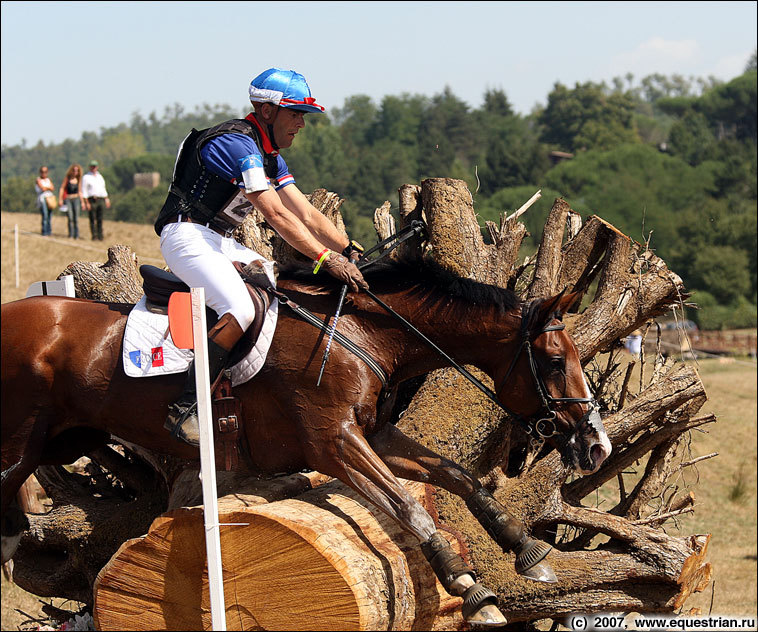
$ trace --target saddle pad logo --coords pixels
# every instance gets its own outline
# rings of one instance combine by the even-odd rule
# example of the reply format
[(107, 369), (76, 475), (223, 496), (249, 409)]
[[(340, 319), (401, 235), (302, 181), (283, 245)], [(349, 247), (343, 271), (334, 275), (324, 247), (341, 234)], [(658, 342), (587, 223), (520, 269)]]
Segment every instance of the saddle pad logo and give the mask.
[(142, 366), (141, 361), (141, 350), (136, 350), (129, 352), (129, 357), (132, 363), (139, 368)]
[(151, 349), (152, 365), (154, 367), (161, 367), (164, 365), (163, 352), (163, 347), (157, 347)]
[(144, 366), (148, 369), (152, 367), (164, 367), (164, 360), (163, 347), (156, 347), (151, 349), (151, 353), (149, 354), (140, 350), (130, 351), (128, 355), (130, 360), (135, 367), (140, 368)]

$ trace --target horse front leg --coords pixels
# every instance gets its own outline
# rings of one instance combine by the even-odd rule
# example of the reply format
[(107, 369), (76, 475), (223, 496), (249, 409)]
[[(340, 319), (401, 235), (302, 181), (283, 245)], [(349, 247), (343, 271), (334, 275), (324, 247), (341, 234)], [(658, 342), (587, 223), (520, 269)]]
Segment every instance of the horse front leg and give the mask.
[(505, 508), (480, 482), (461, 466), (425, 447), (404, 435), (396, 426), (388, 424), (378, 433), (369, 439), (370, 444), (395, 475), (406, 479), (429, 483), (442, 488), (462, 498), (471, 512), (497, 544), (506, 552), (515, 552), (515, 566), (517, 573), (528, 579), (545, 582), (556, 582), (557, 578), (551, 567), (544, 559), (552, 549), (550, 545), (529, 536), (521, 522), (507, 512)]
[[(21, 487), (31, 474), (33, 474), (39, 464), (47, 428), (46, 421), (31, 416), (21, 424), (18, 432), (9, 434), (4, 440), (2, 460), (4, 466), (7, 465), (0, 475), (0, 561), (4, 564), (12, 558), (20, 542), (22, 533), (30, 527), (28, 519), (18, 502), (17, 495)], [(6, 417), (3, 422), (10, 423), (10, 419)]]
[(485, 626), (500, 626), (508, 623), (497, 606), (497, 598), (494, 593), (476, 581), (475, 573), (452, 548), (447, 540), (437, 530), (432, 518), (424, 508), (404, 487), (387, 466), (372, 449), (364, 437), (352, 423), (342, 426), (335, 450), (326, 457), (322, 451), (318, 462), (311, 465), (321, 472), (338, 478), (380, 509), (419, 539), (422, 551), (443, 586), (450, 594), (464, 598), (462, 613), (467, 622)]

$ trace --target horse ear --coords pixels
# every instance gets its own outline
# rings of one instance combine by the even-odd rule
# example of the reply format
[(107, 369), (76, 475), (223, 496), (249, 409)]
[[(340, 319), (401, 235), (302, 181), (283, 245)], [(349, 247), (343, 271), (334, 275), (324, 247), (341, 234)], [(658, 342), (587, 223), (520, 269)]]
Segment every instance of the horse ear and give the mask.
[(542, 322), (545, 322), (552, 317), (562, 318), (563, 316), (579, 297), (580, 292), (566, 293), (565, 287), (560, 293), (545, 300), (540, 310)]
[(581, 297), (581, 292), (566, 293), (565, 289), (558, 295), (559, 299), (558, 304), (556, 308), (562, 317)]

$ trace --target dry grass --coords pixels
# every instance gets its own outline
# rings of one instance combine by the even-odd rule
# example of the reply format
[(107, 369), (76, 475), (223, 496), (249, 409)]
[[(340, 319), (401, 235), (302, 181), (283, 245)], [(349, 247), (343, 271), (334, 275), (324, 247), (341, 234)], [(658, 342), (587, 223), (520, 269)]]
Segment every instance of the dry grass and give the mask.
[[(701, 411), (717, 414), (718, 422), (706, 427), (706, 433), (693, 432), (692, 458), (718, 451), (719, 456), (690, 468), (688, 480), (692, 485), (696, 498), (696, 512), (680, 520), (681, 534), (712, 533), (708, 555), (713, 565), (713, 613), (756, 617), (756, 596), (757, 559), (756, 540), (757, 535), (756, 504), (757, 441), (756, 424), (758, 412), (756, 408), (756, 369), (740, 363), (716, 359), (699, 361), (699, 372), (709, 398)], [(710, 609), (711, 593), (711, 587), (706, 592), (693, 596), (687, 607), (700, 607), (706, 614)]]
[[(756, 616), (756, 444), (756, 369), (747, 364), (716, 360), (699, 361), (699, 371), (710, 399), (700, 413), (713, 412), (718, 416), (718, 422), (705, 427), (705, 432), (693, 432), (690, 459), (718, 451), (719, 456), (686, 469), (683, 482), (691, 486), (696, 496), (696, 511), (667, 526), (668, 533), (686, 535), (701, 533), (712, 533), (709, 556), (714, 568), (714, 583), (703, 593), (692, 596), (685, 608), (698, 607), (705, 613), (711, 612), (721, 615)], [(59, 213), (53, 220), (53, 237), (41, 237), (39, 215), (2, 213), (2, 303), (22, 298), (28, 286), (34, 281), (55, 279), (70, 262), (78, 260), (106, 262), (107, 246), (119, 243), (129, 245), (138, 255), (140, 262), (162, 265), (157, 238), (151, 226), (105, 222), (105, 242), (92, 242), (87, 238), (76, 241), (67, 239), (66, 219)], [(7, 584), (3, 577), (2, 594), (2, 629), (16, 629), (21, 619), (12, 609), (19, 608), (35, 616), (39, 615), (40, 602), (37, 598)], [(18, 223), (20, 255), (19, 287), (15, 288), (14, 243), (13, 225)], [(90, 232), (85, 218), (80, 228), (85, 236)], [(636, 387), (639, 379), (636, 371), (630, 383)], [(652, 370), (645, 368), (648, 378)]]
[[(163, 266), (164, 262), (159, 249), (159, 239), (152, 226), (111, 221), (104, 221), (104, 241), (93, 241), (89, 238), (90, 232), (86, 213), (79, 219), (80, 239), (68, 239), (67, 217), (57, 211), (52, 220), (52, 235), (45, 237), (40, 235), (40, 214), (12, 213), (2, 212), (1, 219), (2, 288), (0, 302), (4, 303), (23, 298), (32, 282), (56, 279), (69, 263), (82, 260), (103, 262), (107, 261), (107, 248), (112, 245), (123, 244), (132, 248), (141, 263)], [(16, 287), (15, 239), (14, 228), (18, 225), (18, 250), (19, 254), (18, 287)]]
[[(757, 609), (756, 588), (757, 561), (756, 474), (758, 469), (756, 421), (758, 417), (755, 363), (742, 359), (721, 358), (686, 362), (697, 369), (709, 398), (697, 415), (716, 414), (717, 421), (692, 432), (688, 450), (679, 453), (678, 460), (686, 462), (715, 453), (719, 455), (682, 469), (678, 477), (669, 479), (669, 485), (675, 486), (678, 497), (691, 490), (695, 497), (695, 511), (678, 517), (665, 523), (665, 531), (671, 535), (712, 534), (707, 556), (713, 567), (713, 581), (704, 592), (691, 596), (684, 609), (699, 608), (704, 614), (746, 616), (755, 617)], [(594, 501), (601, 509), (608, 510), (620, 500), (616, 481), (610, 481), (602, 487)], [(626, 492), (631, 490), (645, 469), (645, 461), (636, 464), (624, 477)], [(636, 363), (629, 381), (629, 392), (633, 395), (640, 391), (640, 364)], [(646, 362), (642, 385), (644, 389), (653, 374), (652, 358)], [(622, 376), (630, 357), (625, 355), (620, 357)], [(598, 364), (605, 367), (607, 359), (605, 355)]]

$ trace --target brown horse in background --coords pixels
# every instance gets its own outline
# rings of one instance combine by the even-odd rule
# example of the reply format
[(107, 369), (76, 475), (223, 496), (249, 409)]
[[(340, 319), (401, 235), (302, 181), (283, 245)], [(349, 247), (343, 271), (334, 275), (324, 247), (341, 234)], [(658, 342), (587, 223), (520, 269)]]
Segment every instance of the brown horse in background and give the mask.
[[(401, 382), (447, 365), (446, 361), (364, 293), (348, 295), (337, 330), (369, 354), (387, 375), (386, 386), (364, 361), (335, 343), (320, 386), (315, 385), (327, 336), (280, 306), (276, 332), (264, 368), (250, 381), (235, 388), (234, 395), (242, 400), (244, 432), (250, 451), (245, 465), (255, 474), (294, 472), (309, 468), (340, 479), (417, 536), (425, 554), (446, 590), (464, 597), (464, 615), (468, 621), (496, 625), (504, 623), (493, 594), (474, 581), (473, 573), (436, 531), (433, 520), (396, 477), (428, 482), (463, 497), (473, 513), (503, 549), (516, 551), (517, 570), (528, 578), (549, 580), (554, 576), (545, 558), (551, 547), (526, 535), (524, 528), (463, 468), (406, 437), (391, 421), (392, 394)], [(115, 436), (153, 451), (190, 460), (199, 459), (198, 450), (172, 438), (163, 426), (168, 405), (180, 395), (185, 374), (135, 379), (125, 375), (122, 363), (122, 339), (130, 305), (57, 297), (33, 297), (2, 305), (2, 488), (3, 536), (15, 536), (23, 526), (11, 502), (20, 486), (41, 464), (68, 464)], [(417, 270), (382, 265), (365, 274), (373, 293), (461, 364), (474, 365), (492, 378), (498, 400), (530, 433), (560, 449), (568, 463), (581, 473), (594, 472), (611, 451), (609, 443), (588, 388), (575, 346), (559, 319), (577, 297), (569, 295), (522, 303), (509, 291), (463, 279), (443, 280), (427, 271)], [(326, 322), (335, 310), (337, 287), (328, 281), (281, 273), (278, 289)]]

